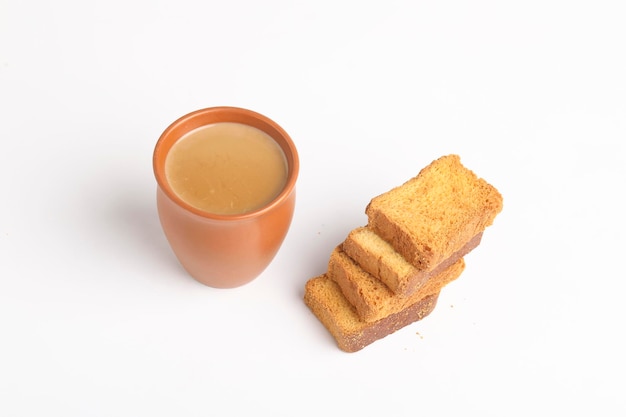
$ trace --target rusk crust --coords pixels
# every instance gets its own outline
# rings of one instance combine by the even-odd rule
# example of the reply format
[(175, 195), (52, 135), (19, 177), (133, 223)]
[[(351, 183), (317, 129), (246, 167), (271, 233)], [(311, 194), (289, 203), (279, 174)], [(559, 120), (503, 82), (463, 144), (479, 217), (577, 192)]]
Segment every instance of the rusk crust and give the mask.
[(391, 245), (410, 263), (420, 270), (429, 270), (462, 248), (468, 241), (491, 225), (503, 206), (502, 196), (497, 189), (462, 165), (458, 155), (447, 155), (436, 160), (420, 171), (418, 175), (399, 186), (372, 199), (365, 209), (368, 219), (368, 226)]
[(482, 232), (475, 236), (460, 249), (445, 260), (428, 270), (420, 270), (408, 262), (388, 243), (367, 226), (354, 229), (350, 232), (342, 244), (342, 250), (364, 270), (384, 283), (393, 293), (403, 297), (407, 297), (419, 290), (430, 278), (437, 275), (477, 247), (482, 239)]
[(307, 280), (305, 287), (304, 301), (312, 312), (334, 338), (339, 348), (344, 351), (350, 353), (358, 351), (378, 340), (429, 315), (434, 310), (439, 294), (433, 294), (417, 301), (403, 310), (390, 315), (375, 322), (367, 322), (360, 320), (354, 308), (343, 295), (338, 285), (325, 274)]
[(465, 268), (465, 262), (462, 258), (446, 268), (441, 272), (428, 280), (425, 285), (413, 294), (407, 297), (400, 296), (394, 293), (381, 281), (364, 270), (338, 246), (332, 253), (329, 262), (327, 276), (338, 284), (344, 296), (354, 307), (360, 319), (366, 322), (375, 322), (389, 315), (399, 312), (408, 306), (425, 297), (440, 292), (442, 288), (459, 277)]

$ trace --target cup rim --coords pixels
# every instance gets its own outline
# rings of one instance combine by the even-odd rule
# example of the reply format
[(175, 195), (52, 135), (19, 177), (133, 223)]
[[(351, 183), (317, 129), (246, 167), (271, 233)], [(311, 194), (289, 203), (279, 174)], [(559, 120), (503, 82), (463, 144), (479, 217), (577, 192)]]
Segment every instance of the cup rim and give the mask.
[[(160, 136), (154, 148), (152, 161), (154, 174), (159, 188), (164, 192), (169, 199), (187, 211), (203, 218), (224, 221), (234, 221), (257, 217), (271, 210), (282, 203), (293, 193), (299, 172), (299, 156), (293, 140), (283, 128), (271, 119), (257, 112), (245, 108), (229, 106), (214, 106), (192, 111), (178, 118), (167, 127)], [(218, 214), (205, 211), (195, 207), (186, 202), (177, 195), (169, 185), (165, 173), (165, 160), (170, 149), (174, 143), (187, 133), (199, 127), (220, 122), (236, 122), (249, 125), (258, 128), (268, 134), (278, 143), (286, 157), (288, 166), (287, 180), (281, 192), (270, 202), (257, 209), (237, 214)]]

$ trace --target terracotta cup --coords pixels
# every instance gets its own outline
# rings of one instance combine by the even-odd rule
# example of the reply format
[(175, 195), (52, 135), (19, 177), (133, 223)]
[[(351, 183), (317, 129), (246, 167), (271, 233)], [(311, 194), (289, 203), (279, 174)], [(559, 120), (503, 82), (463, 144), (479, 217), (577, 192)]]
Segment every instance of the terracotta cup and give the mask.
[[(206, 285), (217, 288), (234, 288), (252, 281), (270, 264), (281, 246), (290, 226), (295, 206), (295, 187), (299, 169), (299, 160), (296, 148), (290, 137), (278, 124), (261, 114), (245, 109), (233, 107), (213, 107), (192, 112), (173, 122), (161, 135), (155, 147), (153, 157), (153, 168), (157, 183), (157, 207), (160, 221), (167, 240), (180, 263), (193, 278)], [(232, 122), (250, 125), (267, 133), (279, 144), (287, 160), (288, 168), (286, 186), (275, 199), (263, 207), (253, 211), (235, 215), (221, 215), (209, 213), (193, 207), (178, 197), (169, 186), (165, 174), (165, 162), (167, 154), (176, 141), (193, 129), (218, 122)]]

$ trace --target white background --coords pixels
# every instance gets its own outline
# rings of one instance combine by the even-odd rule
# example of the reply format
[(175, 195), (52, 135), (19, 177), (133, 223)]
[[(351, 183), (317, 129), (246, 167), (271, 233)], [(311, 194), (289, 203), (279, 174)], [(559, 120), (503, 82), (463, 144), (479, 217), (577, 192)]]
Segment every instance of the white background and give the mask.
[[(34, 1), (0, 0), (0, 416), (115, 416), (346, 415), (433, 416), (626, 415), (626, 371), (624, 331), (624, 181), (626, 177), (626, 8), (621, 1), (393, 1), (379, 2), (313, 1)], [(153, 145), (169, 123), (191, 110), (220, 105), (247, 107), (274, 119), (289, 132), (299, 149), (301, 161), (296, 214), (284, 245), (270, 267), (253, 283), (234, 290), (216, 290), (196, 283), (179, 267), (158, 225), (151, 160)], [(354, 354), (344, 353), (301, 301), (306, 280), (325, 271), (330, 251), (355, 227), (365, 224), (364, 208), (371, 198), (409, 179), (432, 160), (449, 153), (459, 153), (464, 164), (498, 188), (504, 196), (504, 208), (475, 251), (468, 255), (466, 272), (444, 290), (432, 315)]]

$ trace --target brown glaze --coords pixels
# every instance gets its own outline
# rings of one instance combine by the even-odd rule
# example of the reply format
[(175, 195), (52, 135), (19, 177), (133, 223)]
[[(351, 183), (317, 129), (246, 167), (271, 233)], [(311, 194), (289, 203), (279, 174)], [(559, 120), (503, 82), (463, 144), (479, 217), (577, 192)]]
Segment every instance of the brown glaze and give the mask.
[[(287, 133), (277, 124), (263, 115), (245, 109), (233, 107), (214, 107), (195, 111), (178, 119), (163, 132), (155, 147), (153, 157), (153, 168), (157, 183), (157, 207), (161, 224), (168, 241), (180, 263), (194, 279), (208, 286), (219, 288), (231, 288), (241, 286), (255, 279), (271, 262), (280, 248), (290, 226), (295, 206), (295, 187), (299, 169), (299, 159), (295, 145)], [(231, 122), (247, 124), (266, 132), (281, 146), (288, 164), (288, 175), (286, 185), (280, 194), (267, 205), (257, 210), (237, 215), (221, 215), (209, 213), (193, 207), (178, 197), (167, 183), (164, 169), (167, 153), (174, 143), (188, 132), (201, 126), (219, 122)]]

